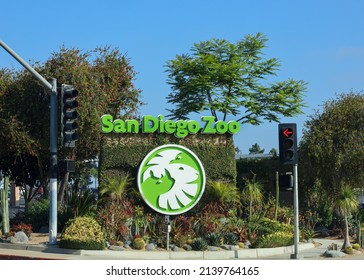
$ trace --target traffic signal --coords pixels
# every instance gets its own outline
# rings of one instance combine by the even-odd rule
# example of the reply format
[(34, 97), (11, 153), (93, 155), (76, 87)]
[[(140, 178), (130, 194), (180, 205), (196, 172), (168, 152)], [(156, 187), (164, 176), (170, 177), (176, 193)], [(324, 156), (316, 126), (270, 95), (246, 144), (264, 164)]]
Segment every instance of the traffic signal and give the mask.
[(280, 174), (279, 177), (279, 186), (280, 190), (287, 191), (292, 190), (293, 188), (294, 183), (293, 180), (293, 175), (291, 173), (288, 173), (284, 174)]
[(78, 103), (76, 99), (78, 95), (78, 91), (71, 85), (62, 84), (61, 98), (62, 102), (61, 117), (61, 128), (62, 142), (62, 146), (67, 147), (75, 147), (77, 139), (79, 139), (78, 130), (79, 127), (77, 121), (78, 115), (77, 111)]
[(280, 161), (282, 164), (293, 165), (297, 164), (298, 160), (297, 145), (297, 133), (296, 124), (294, 123), (288, 123), (284, 124), (279, 124), (279, 155)]

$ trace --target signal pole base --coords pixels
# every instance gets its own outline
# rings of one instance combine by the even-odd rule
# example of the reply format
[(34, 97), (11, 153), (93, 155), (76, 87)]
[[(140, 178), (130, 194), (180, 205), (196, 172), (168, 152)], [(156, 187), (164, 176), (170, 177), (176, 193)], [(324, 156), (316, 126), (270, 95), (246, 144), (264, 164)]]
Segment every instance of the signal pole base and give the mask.
[(297, 260), (303, 259), (303, 256), (299, 254), (291, 254), (290, 257), (290, 259), (299, 259)]

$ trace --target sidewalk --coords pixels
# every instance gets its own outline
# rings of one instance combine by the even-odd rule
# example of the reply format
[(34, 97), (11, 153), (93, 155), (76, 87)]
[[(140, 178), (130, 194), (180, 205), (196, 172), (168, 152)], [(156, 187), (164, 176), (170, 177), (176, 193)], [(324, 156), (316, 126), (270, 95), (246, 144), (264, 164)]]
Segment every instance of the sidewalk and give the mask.
[[(128, 259), (133, 260), (138, 259), (149, 260), (153, 259), (158, 260), (163, 260), (167, 259), (174, 260), (192, 260), (199, 259), (212, 260), (235, 259), (282, 259), (280, 260), (290, 259), (294, 251), (294, 246), (271, 248), (247, 249), (243, 249), (235, 251), (177, 251), (142, 251), (132, 250), (118, 251), (104, 250), (100, 251), (92, 250), (75, 250), (58, 248), (58, 245), (36, 245), (0, 243), (0, 256), (13, 256), (40, 259), (55, 259), (78, 260), (124, 260)], [(315, 239), (313, 243), (303, 243), (299, 244), (299, 253), (300, 259), (323, 259), (322, 255), (330, 244), (335, 243), (341, 246), (343, 241), (337, 240)]]

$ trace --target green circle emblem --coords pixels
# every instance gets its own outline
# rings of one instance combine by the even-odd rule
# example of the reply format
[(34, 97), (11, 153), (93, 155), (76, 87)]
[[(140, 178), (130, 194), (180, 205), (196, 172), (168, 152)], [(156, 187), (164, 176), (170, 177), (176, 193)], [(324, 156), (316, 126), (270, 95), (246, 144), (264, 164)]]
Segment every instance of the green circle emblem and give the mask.
[(158, 147), (150, 152), (143, 160), (138, 171), (138, 184), (139, 190), (145, 202), (154, 210), (160, 213), (168, 215), (175, 215), (183, 213), (194, 207), (201, 198), (205, 188), (206, 179), (204, 169), (198, 157), (191, 151), (185, 147), (178, 145), (169, 144)]

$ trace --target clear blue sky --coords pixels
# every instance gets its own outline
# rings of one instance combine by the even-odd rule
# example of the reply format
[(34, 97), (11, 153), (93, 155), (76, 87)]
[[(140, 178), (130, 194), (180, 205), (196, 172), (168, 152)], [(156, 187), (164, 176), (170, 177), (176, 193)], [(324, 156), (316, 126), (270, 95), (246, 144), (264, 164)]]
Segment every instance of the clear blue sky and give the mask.
[[(37, 1), (13, 0), (2, 2), (0, 8), (0, 39), (4, 41), (26, 60), (37, 61), (46, 61), (52, 52), (58, 51), (61, 45), (89, 50), (97, 46), (111, 45), (117, 47), (129, 57), (138, 74), (135, 83), (142, 92), (143, 101), (148, 104), (141, 108), (140, 115), (168, 114), (165, 109), (169, 106), (165, 100), (170, 90), (166, 82), (165, 63), (177, 54), (187, 53), (195, 42), (216, 38), (226, 39), (234, 43), (246, 35), (261, 32), (269, 38), (266, 56), (279, 58), (282, 65), (275, 80), (283, 80), (291, 78), (308, 82), (305, 114), (294, 118), (281, 119), (281, 122), (296, 122), (301, 132), (305, 121), (324, 101), (334, 97), (336, 93), (364, 90), (364, 0), (333, 0), (329, 1), (311, 0), (292, 1), (274, 0), (255, 1), (235, 0), (186, 0), (182, 1), (162, 0), (107, 0), (97, 1), (89, 0)], [(268, 152), (273, 147), (278, 147), (277, 123), (266, 123), (260, 126), (245, 125), (234, 139), (237, 146), (246, 154), (253, 143), (257, 143)], [(18, 67), (17, 63), (4, 51), (0, 49), (0, 67)]]

